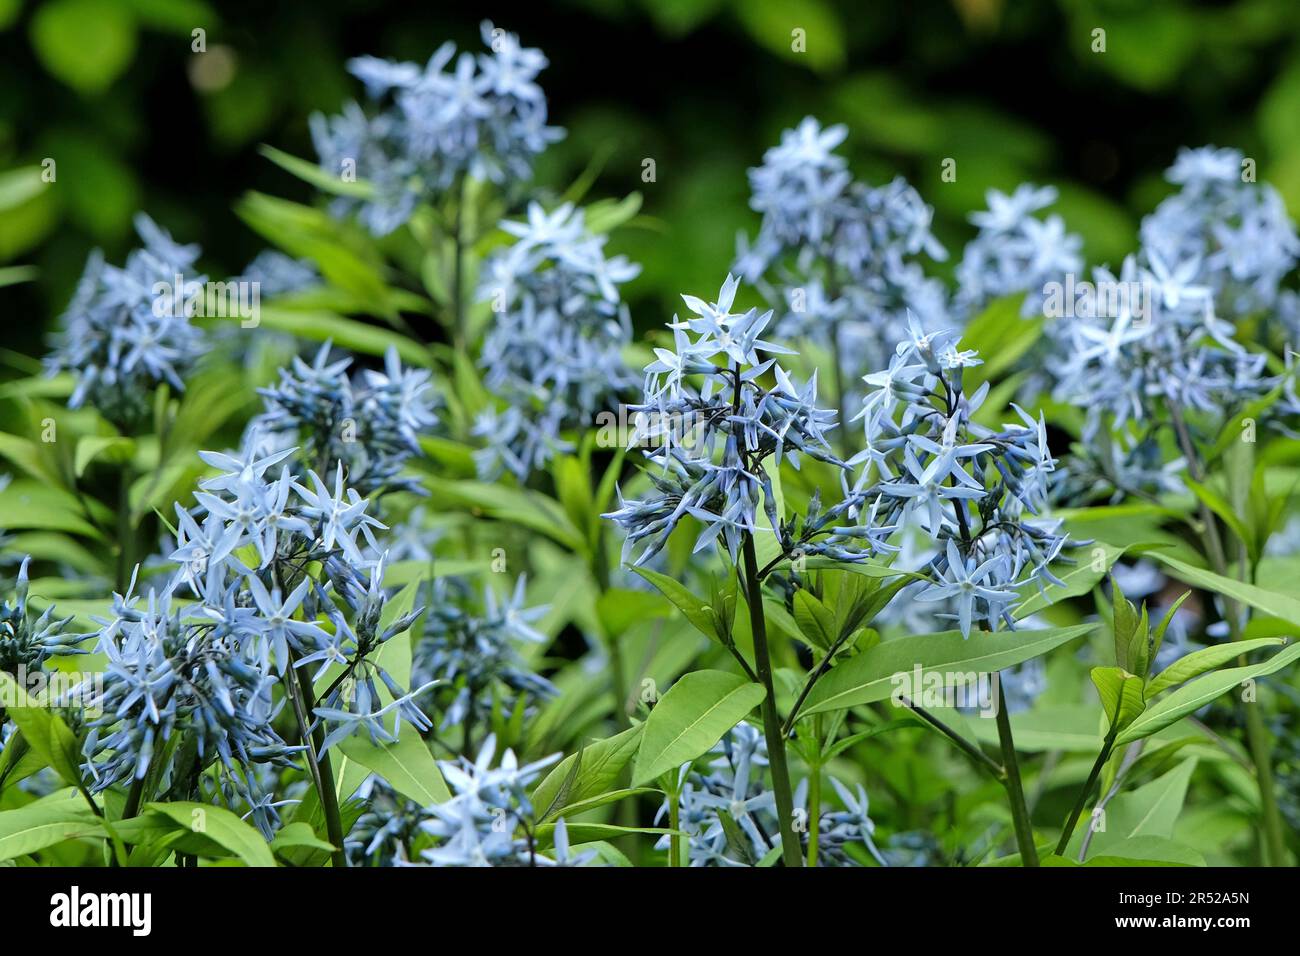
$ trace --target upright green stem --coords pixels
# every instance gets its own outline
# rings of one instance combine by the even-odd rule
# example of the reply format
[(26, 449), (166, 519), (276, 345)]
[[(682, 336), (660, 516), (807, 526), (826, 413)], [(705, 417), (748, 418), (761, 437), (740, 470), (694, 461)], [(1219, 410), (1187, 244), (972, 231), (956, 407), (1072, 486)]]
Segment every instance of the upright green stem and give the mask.
[(853, 451), (848, 438), (848, 412), (846, 388), (840, 353), (840, 324), (836, 321), (832, 326), (832, 359), (834, 374), (834, 384), (839, 415), (838, 422), (838, 437), (842, 456), (847, 461), (852, 455)]
[(808, 822), (809, 844), (807, 852), (807, 866), (811, 868), (816, 867), (818, 855), (818, 844), (821, 802), (822, 778), (821, 767), (819, 763), (812, 767), (809, 785), (808, 808)]
[[(621, 728), (628, 728), (632, 724), (628, 712), (628, 694), (620, 636), (616, 634), (608, 634), (609, 665), (611, 673), (611, 689), (615, 704), (615, 719)], [(593, 562), (593, 572), (602, 595), (609, 591), (610, 585), (609, 565), (603, 529), (598, 535)]]
[(453, 311), (453, 344), (458, 352), (465, 348), (465, 338), (463, 296), (463, 275), (464, 241), (463, 230), (465, 195), (464, 180), (463, 176), (456, 190), (456, 207), (454, 219), (454, 256), (451, 294)]
[(314, 711), (316, 702), (309, 678), (300, 680), (296, 672), (297, 655), (291, 651), (287, 675), (302, 742), (306, 745), (307, 762), (322, 806), (329, 841), (335, 848), (332, 854), (333, 866), (344, 869), (347, 865), (346, 854), (343, 849), (344, 839), (340, 813), (329, 754), (321, 751), (324, 740), (324, 728), (319, 724), (312, 733), (310, 716)]
[(669, 826), (671, 831), (669, 845), (669, 854), (668, 867), (681, 867), (681, 846), (679, 833), (680, 817), (680, 811), (679, 794), (675, 791), (669, 794)]
[[(1260, 794), (1263, 829), (1263, 854), (1265, 866), (1283, 866), (1287, 862), (1283, 823), (1276, 796), (1272, 768), (1272, 747), (1262, 718), (1254, 706), (1246, 702), (1243, 706), (1249, 748), (1254, 765), (1257, 784)], [(1214, 571), (1221, 576), (1228, 577), (1227, 561), (1215, 516), (1203, 502), (1199, 502), (1205, 548)], [(1179, 406), (1172, 402), (1170, 406), (1171, 419), (1190, 474), (1199, 484), (1205, 481), (1205, 475)], [(1225, 615), (1232, 641), (1241, 640), (1240, 619), (1237, 603), (1224, 595)]]
[(787, 763), (785, 741), (777, 711), (775, 694), (758, 573), (758, 563), (751, 533), (743, 534), (743, 560), (754, 648), (755, 672), (766, 692), (762, 703), (761, 710), (772, 778), (784, 862), (787, 867), (800, 867), (804, 862), (793, 829), (793, 800)]
[(134, 558), (134, 529), (131, 524), (130, 494), (131, 477), (129, 469), (123, 468), (119, 477), (117, 516), (118, 557), (116, 577), (116, 590), (124, 595), (130, 582)]
[(1056, 849), (1056, 855), (1063, 856), (1088, 798), (1100, 775), (1101, 771), (1109, 757), (1117, 734), (1117, 730), (1112, 730), (1105, 739), (1101, 750), (1066, 822), (1064, 830)]
[(121, 819), (128, 820), (137, 816), (143, 801), (143, 794), (148, 772), (143, 776), (135, 778), (130, 786), (122, 814)]
[(1004, 785), (1008, 794), (1016, 838), (1023, 866), (1037, 867), (1039, 863), (1020, 775), (1017, 756), (1004, 694), (999, 678), (998, 685), (998, 702), (997, 725), (1002, 757), (1002, 765), (1006, 775)]

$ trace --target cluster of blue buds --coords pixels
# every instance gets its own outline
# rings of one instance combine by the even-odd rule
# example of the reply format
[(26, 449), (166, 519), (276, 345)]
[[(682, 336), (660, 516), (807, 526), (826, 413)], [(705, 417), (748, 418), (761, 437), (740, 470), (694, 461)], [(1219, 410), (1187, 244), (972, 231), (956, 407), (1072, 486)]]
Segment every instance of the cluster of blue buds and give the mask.
[(530, 625), (546, 613), (546, 606), (525, 608), (525, 580), (521, 575), (510, 597), (500, 601), (490, 586), (484, 585), (481, 609), (476, 606), (471, 588), (461, 579), (441, 578), (432, 583), (433, 594), (422, 632), (413, 643), (412, 680), (422, 685), (437, 682), (431, 694), (436, 710), (442, 714), (440, 729), (460, 725), (473, 715), (486, 718), (498, 708), (511, 713), (521, 698), (526, 704), (555, 695), (557, 691), (550, 682), (524, 667), (517, 648), (521, 643), (543, 644), (547, 638)]
[(296, 259), (276, 250), (264, 250), (248, 263), (238, 281), (257, 284), (259, 295), (269, 297), (282, 296), (300, 292), (321, 284), (321, 276), (313, 263), (306, 259)]
[(631, 327), (626, 306), (620, 300), (618, 285), (636, 277), (641, 269), (623, 256), (606, 257), (603, 250), (608, 237), (588, 231), (582, 211), (567, 203), (548, 214), (538, 203), (530, 203), (526, 222), (503, 221), (501, 228), (518, 239), (487, 257), (480, 285), (480, 297), (492, 304), (493, 320), (484, 341), (481, 358), (487, 388), (507, 402), (505, 411), (487, 410), (474, 430), (489, 443), (477, 456), (480, 473), (493, 479), (506, 469), (523, 481), (557, 452), (572, 449), (562, 436), (566, 430), (591, 424), (595, 414), (610, 407), (637, 380), (623, 362), (622, 351), (631, 341)]
[(987, 210), (972, 214), (969, 219), (980, 231), (966, 246), (956, 271), (959, 289), (954, 306), (961, 315), (973, 315), (995, 298), (1026, 292), (1021, 314), (1027, 315), (1039, 311), (1044, 303), (1043, 287), (1050, 282), (1059, 282), (1083, 269), (1082, 238), (1066, 230), (1064, 220), (1056, 214), (1041, 218), (1034, 215), (1056, 202), (1056, 188), (1021, 184), (1010, 196), (992, 188), (986, 194)]
[[(1130, 293), (1113, 297), (1104, 308), (1079, 317), (1069, 328), (1068, 348), (1056, 366), (1055, 396), (1086, 409), (1082, 463), (1095, 474), (1094, 488), (1124, 493), (1155, 493), (1181, 489), (1182, 457), (1167, 462), (1158, 435), (1174, 415), (1196, 412), (1219, 424), (1279, 383), (1267, 368), (1267, 354), (1249, 350), (1235, 339), (1238, 323), (1253, 316), (1277, 317), (1284, 340), (1296, 334), (1300, 317), (1293, 291), (1280, 289), (1281, 280), (1294, 269), (1300, 256), (1300, 239), (1279, 195), (1269, 184), (1254, 182), (1253, 163), (1236, 150), (1205, 147), (1182, 151), (1165, 176), (1180, 188), (1142, 222), (1140, 252), (1125, 259), (1118, 276), (1096, 269), (1096, 286)], [(1282, 420), (1300, 410), (1290, 371), (1283, 381), (1284, 395), (1269, 411), (1270, 424), (1287, 430)]]
[(971, 420), (988, 393), (987, 382), (969, 396), (962, 388), (962, 369), (980, 362), (975, 352), (960, 350), (956, 333), (945, 331), (926, 333), (914, 324), (909, 339), (900, 344), (887, 370), (865, 377), (872, 389), (863, 402), (865, 448), (849, 464), (864, 466), (855, 485), (866, 497), (865, 520), (856, 532), (877, 554), (898, 553), (900, 545), (891, 540), (900, 529), (922, 528), (940, 548), (927, 563), (932, 583), (912, 585), (915, 601), (947, 601), (951, 611), (939, 616), (954, 618), (967, 637), (975, 620), (993, 629), (999, 619), (1013, 626), (1010, 610), (1018, 601), (1020, 588), (1032, 579), (1040, 588), (1057, 580), (1047, 567), (1065, 549), (1067, 538), (1057, 533), (1060, 522), (1035, 517), (1047, 502), (1050, 479), (1057, 465), (1048, 446), (1045, 423), (1016, 408), (1022, 422), (991, 429)]
[[(741, 867), (757, 865), (779, 845), (774, 793), (765, 787), (764, 770), (768, 764), (766, 741), (759, 729), (744, 721), (729, 731), (709, 753), (715, 755), (706, 772), (693, 771), (688, 763), (680, 769), (679, 828), (687, 834), (688, 861), (692, 867)], [(862, 864), (846, 850), (851, 845), (860, 845), (881, 865), (887, 865), (873, 841), (875, 825), (868, 815), (868, 798), (861, 785), (853, 791), (831, 776), (831, 782), (845, 809), (823, 812), (819, 806), (818, 864), (824, 866), (854, 866)], [(794, 797), (796, 814), (807, 820), (808, 779), (798, 784)], [(657, 822), (666, 819), (670, 808), (666, 802), (659, 811)], [(669, 836), (661, 837), (657, 849), (669, 849)], [(800, 827), (801, 838), (806, 847), (810, 828)]]
[(1236, 320), (1278, 304), (1280, 282), (1295, 268), (1300, 252), (1300, 240), (1280, 195), (1270, 184), (1255, 181), (1254, 163), (1237, 150), (1208, 147), (1181, 150), (1165, 177), (1180, 190), (1166, 199), (1142, 222), (1141, 237), (1150, 265), (1168, 264), (1167, 276), (1175, 282), (1208, 288), (1220, 314)]
[[(165, 745), (178, 731), (196, 743), (199, 763), (219, 757), (232, 778), (239, 767), (261, 761), (288, 762), (297, 748), (287, 748), (273, 730), (272, 685), (318, 679), (331, 664), (341, 665), (341, 674), (321, 696), (311, 720), (327, 729), (321, 751), (363, 729), (372, 741), (395, 742), (400, 719), (422, 732), (432, 726), (413, 701), (427, 686), (408, 692), (376, 661), (378, 648), (411, 626), (421, 610), (391, 617), (385, 614), (384, 561), (373, 533), (384, 526), (368, 513), (369, 502), (344, 484), (342, 465), (337, 466), (332, 490), (314, 471), (301, 484), (284, 463), (295, 449), (261, 456), (253, 439), (236, 454), (200, 453), (220, 473), (201, 481), (193, 513), (177, 506), (178, 534), (169, 558), (177, 566), (162, 589), (151, 589), (146, 598), (116, 595), (112, 617), (100, 620), (97, 651), (109, 658), (99, 708), (85, 751), (96, 790), (142, 778), (156, 758), (166, 757), (159, 779), (168, 780), (177, 754)], [(247, 773), (237, 788), (262, 826), (269, 821), (267, 800), (253, 789), (256, 777)], [(173, 611), (173, 595), (184, 589), (194, 596)], [(391, 699), (385, 704), (376, 681), (386, 688)], [(267, 476), (278, 465), (279, 477)]]
[(521, 767), (511, 750), (506, 750), (496, 768), (491, 767), (496, 751), (495, 736), (489, 736), (474, 760), (439, 761), (440, 770), (454, 794), (450, 800), (427, 808), (403, 799), (385, 785), (372, 779), (363, 786), (371, 807), (349, 834), (349, 852), (358, 865), (460, 867), (573, 867), (593, 865), (595, 851), (571, 852), (566, 825), (562, 818), (555, 823), (549, 854), (539, 850), (533, 808), (526, 791), (544, 769), (559, 760), (559, 753)]
[(496, 768), (491, 767), (496, 751), (496, 737), (490, 734), (474, 760), (440, 761), (439, 766), (445, 780), (453, 792), (452, 799), (428, 808), (422, 830), (436, 840), (436, 845), (421, 852), (420, 857), (429, 865), (461, 867), (545, 865), (547, 861), (535, 850), (535, 834), (527, 830), (533, 823), (534, 810), (525, 791), (545, 769), (559, 760), (560, 754), (555, 754), (521, 767), (512, 751), (507, 749)]
[(195, 304), (205, 295), (207, 278), (191, 271), (200, 254), (198, 245), (179, 245), (146, 215), (137, 214), (134, 225), (145, 246), (130, 253), (123, 267), (109, 265), (97, 249), (90, 257), (76, 291), (62, 320), (65, 327), (45, 364), (49, 373), (69, 372), (76, 376), (76, 386), (67, 404), (73, 409), (89, 403), (120, 428), (131, 428), (145, 419), (152, 410), (154, 389), (164, 382), (179, 392), (184, 389), (184, 379), (204, 352), (204, 334), (189, 322)]
[(384, 236), (408, 221), (419, 203), (450, 191), (466, 175), (500, 184), (530, 178), (534, 158), (564, 133), (547, 125), (547, 99), (535, 80), (548, 63), (541, 51), (520, 46), (519, 38), (484, 21), (480, 30), (489, 53), (458, 52), (450, 41), (436, 51), (423, 69), (417, 64), (361, 56), (348, 62), (349, 71), (365, 84), (368, 95), (380, 105), (380, 111), (371, 117), (356, 103), (347, 104), (342, 114), (328, 118), (318, 113), (311, 118), (311, 131), (322, 169), (347, 181), (369, 184), (365, 197), (343, 196), (334, 202), (337, 215), (356, 214), (373, 235)]
[[(646, 450), (653, 493), (642, 500), (626, 501), (619, 490), (619, 509), (606, 515), (625, 531), (624, 558), (639, 541), (647, 542), (635, 563), (642, 565), (660, 551), (683, 518), (691, 517), (706, 525), (695, 545), (696, 552), (716, 541), (735, 561), (744, 534), (778, 532), (787, 554), (792, 552), (791, 528), (777, 512), (775, 495), (765, 462), (787, 460), (797, 469), (803, 454), (848, 470), (832, 453), (824, 432), (835, 426), (836, 413), (816, 407), (816, 375), (799, 387), (769, 355), (794, 353), (760, 337), (774, 313), (757, 311), (731, 312), (740, 280), (729, 275), (713, 304), (686, 294), (682, 297), (693, 315), (673, 322), (674, 349), (655, 348), (656, 361), (646, 367), (645, 403), (631, 407), (637, 426), (632, 442), (651, 446)], [(866, 556), (851, 540), (835, 534), (814, 544), (810, 539), (854, 512), (856, 497), (849, 497), (833, 508), (807, 516), (802, 551), (852, 561)], [(763, 508), (768, 525), (760, 527), (759, 508)], [(769, 372), (774, 384), (763, 384)]]
[(923, 254), (938, 262), (946, 259), (946, 251), (930, 232), (933, 211), (902, 177), (876, 188), (854, 180), (843, 157), (833, 152), (848, 135), (844, 125), (821, 128), (816, 119), (807, 116), (796, 129), (783, 131), (780, 144), (766, 151), (762, 165), (750, 170), (752, 208), (763, 215), (761, 227), (751, 246), (741, 235), (735, 268), (747, 281), (756, 284), (779, 313), (777, 328), (784, 337), (806, 337), (830, 350), (850, 378), (878, 365), (901, 334), (909, 310), (928, 327), (938, 323), (946, 311), (946, 292), (941, 282), (926, 275), (918, 259)]
[(324, 343), (310, 364), (296, 355), (289, 369), (281, 369), (279, 384), (259, 390), (267, 409), (249, 424), (250, 433), (264, 439), (258, 449), (268, 453), (286, 443), (299, 447), (302, 463), (325, 475), (341, 463), (350, 485), (367, 497), (394, 490), (420, 491), (418, 481), (400, 476), (404, 465), (412, 456), (422, 454), (418, 436), (437, 425), (430, 371), (402, 367), (395, 348), (387, 352), (383, 372), (368, 369), (353, 377), (349, 377), (350, 357), (330, 362), (331, 344)]
[(30, 673), (40, 670), (50, 657), (88, 653), (77, 645), (86, 640), (88, 635), (67, 631), (73, 617), (56, 618), (53, 604), (34, 619), (29, 607), (29, 573), (30, 557), (25, 557), (17, 576), (13, 599), (0, 602), (0, 670), (15, 676), (22, 672)]
[[(138, 597), (115, 595), (112, 619), (102, 620), (95, 651), (106, 656), (102, 694), (86, 702), (88, 711), (100, 715), (89, 721), (84, 753), (93, 792), (145, 778), (156, 760), (167, 762), (154, 770), (165, 787), (180, 782), (177, 777), (196, 765), (205, 766), (218, 758), (225, 774), (251, 806), (260, 798), (250, 766), (264, 761), (290, 767), (296, 749), (286, 745), (271, 725), (278, 708), (273, 704), (272, 687), (276, 679), (263, 668), (246, 616), (242, 633), (226, 622), (215, 622), (197, 607), (172, 608), (172, 591), (151, 592), (142, 608)], [(183, 765), (179, 753), (167, 744), (181, 731), (195, 749), (188, 765)]]

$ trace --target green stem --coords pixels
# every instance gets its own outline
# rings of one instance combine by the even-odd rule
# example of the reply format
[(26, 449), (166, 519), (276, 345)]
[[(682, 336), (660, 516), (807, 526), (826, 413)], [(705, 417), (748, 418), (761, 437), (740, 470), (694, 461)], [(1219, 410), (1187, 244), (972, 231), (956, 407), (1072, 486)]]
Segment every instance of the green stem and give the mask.
[(306, 746), (305, 753), (325, 818), (328, 840), (335, 848), (332, 852), (333, 865), (337, 868), (347, 868), (347, 859), (343, 848), (344, 836), (329, 752), (320, 752), (325, 737), (323, 725), (318, 725), (313, 733), (310, 729), (310, 715), (314, 713), (316, 702), (310, 679), (300, 680), (296, 672), (297, 656), (291, 649), (287, 675), (301, 739)]
[(145, 775), (134, 779), (129, 790), (120, 820), (130, 820), (138, 815), (143, 799), (144, 789), (148, 772)]
[(134, 546), (134, 530), (131, 523), (130, 500), (130, 489), (131, 479), (129, 469), (123, 468), (119, 477), (117, 525), (118, 555), (116, 578), (116, 591), (124, 595), (131, 579)]
[(1006, 771), (979, 748), (929, 712), (904, 698), (904, 704), (918, 716), (945, 736), (974, 761), (977, 765), (991, 773), (996, 780), (1002, 783), (1006, 781)]
[(997, 724), (1003, 766), (1005, 773), (1004, 785), (1008, 794), (1016, 838), (1023, 866), (1037, 867), (1039, 863), (1023, 789), (1004, 693), (999, 678)]
[(464, 311), (463, 306), (463, 280), (464, 238), (462, 229), (464, 217), (465, 192), (463, 176), (456, 190), (457, 197), (454, 221), (454, 238), (455, 250), (452, 275), (453, 343), (458, 353), (465, 349)]
[(839, 415), (838, 422), (838, 436), (842, 456), (846, 461), (853, 455), (848, 436), (848, 425), (849, 421), (846, 388), (840, 354), (840, 325), (837, 321), (832, 327), (832, 362), (834, 374), (834, 384)]
[[(632, 725), (628, 711), (628, 693), (620, 635), (608, 634), (609, 666), (611, 673), (611, 689), (615, 705), (615, 718), (620, 728), (626, 729)], [(592, 564), (594, 576), (600, 592), (604, 596), (609, 590), (611, 586), (606, 541), (602, 530), (598, 535)]]
[(668, 867), (681, 867), (681, 849), (680, 838), (678, 834), (680, 821), (679, 795), (674, 792), (669, 795), (670, 802), (669, 807), (669, 826), (672, 831), (670, 835), (669, 858)]
[(804, 862), (793, 829), (793, 800), (787, 763), (785, 741), (777, 711), (775, 694), (758, 573), (758, 564), (752, 536), (747, 531), (743, 536), (743, 560), (746, 579), (746, 592), (753, 638), (756, 675), (766, 692), (761, 707), (765, 735), (772, 778), (784, 862), (787, 867), (800, 867)]
[(809, 785), (808, 810), (809, 843), (807, 853), (807, 866), (811, 868), (816, 867), (817, 863), (822, 781), (821, 764), (815, 764), (812, 769)]
[[(1284, 829), (1275, 791), (1272, 767), (1272, 746), (1262, 719), (1251, 704), (1243, 702), (1248, 744), (1255, 770), (1256, 780), (1260, 795), (1263, 829), (1263, 863), (1268, 866), (1284, 866), (1286, 859)], [(1226, 558), (1215, 516), (1198, 497), (1205, 548), (1214, 572), (1224, 577), (1229, 576)], [(1169, 412), (1192, 479), (1202, 484), (1206, 477), (1179, 406), (1171, 403)], [(1231, 639), (1235, 641), (1242, 638), (1237, 602), (1224, 595), (1224, 608)]]
[(1286, 854), (1283, 825), (1276, 797), (1270, 743), (1267, 730), (1257, 707), (1250, 703), (1242, 702), (1245, 714), (1248, 744), (1255, 767), (1258, 787), (1260, 791), (1264, 830), (1264, 863), (1269, 866), (1286, 866)]
[(1112, 730), (1105, 739), (1100, 752), (1068, 818), (1055, 852), (1057, 856), (1063, 856), (1090, 794), (1100, 775), (1102, 769), (1110, 756), (1118, 730)]

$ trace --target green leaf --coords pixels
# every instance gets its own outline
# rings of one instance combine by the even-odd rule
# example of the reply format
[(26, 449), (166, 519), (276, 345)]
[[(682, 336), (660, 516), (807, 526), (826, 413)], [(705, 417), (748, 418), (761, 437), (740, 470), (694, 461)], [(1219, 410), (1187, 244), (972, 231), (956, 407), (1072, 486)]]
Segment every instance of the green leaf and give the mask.
[(704, 635), (716, 641), (721, 640), (716, 624), (713, 609), (695, 596), (687, 587), (668, 575), (644, 567), (632, 566), (632, 570), (653, 585), (678, 608), (691, 623)]
[(1170, 568), (1175, 578), (1251, 606), (1267, 614), (1286, 620), (1296, 627), (1300, 627), (1300, 599), (1225, 577), (1204, 569), (1198, 568), (1156, 550), (1150, 552), (1149, 556)]
[[(1193, 756), (1162, 776), (1130, 792), (1122, 794), (1110, 803), (1106, 810), (1106, 828), (1093, 834), (1089, 849), (1090, 858), (1112, 855), (1112, 849), (1129, 840), (1141, 838), (1169, 839), (1182, 809), (1191, 777), (1198, 760)], [(1071, 843), (1080, 846), (1085, 827), (1081, 826)]]
[(1106, 847), (1104, 854), (1091, 854), (1084, 865), (1091, 867), (1139, 866), (1206, 866), (1204, 856), (1194, 849), (1164, 838), (1155, 836), (1139, 836), (1125, 839)]
[(292, 848), (301, 848), (316, 849), (333, 852), (334, 848), (332, 844), (318, 838), (309, 824), (304, 821), (295, 821), (284, 826), (275, 836), (270, 845), (272, 851), (278, 855), (283, 851)]
[(961, 337), (961, 348), (978, 350), (985, 364), (965, 369), (963, 375), (963, 388), (972, 394), (983, 382), (996, 380), (1033, 346), (1042, 334), (1044, 320), (1041, 313), (1022, 318), (1021, 309), (1025, 295), (1019, 294), (994, 300), (966, 326)]
[(705, 753), (764, 699), (765, 692), (762, 686), (751, 682), (744, 677), (720, 671), (705, 670), (689, 673), (678, 679), (656, 705), (647, 720), (634, 765), (633, 786), (641, 786)]
[(39, 270), (33, 266), (9, 266), (0, 268), (0, 288), (34, 280), (39, 274)]
[(586, 536), (575, 527), (562, 506), (552, 498), (538, 492), (475, 481), (453, 481), (430, 476), (424, 480), (432, 496), (432, 504), (446, 508), (458, 508), (473, 514), (481, 514), (542, 533), (577, 554), (584, 553), (587, 543)]
[(0, 812), (0, 861), (31, 854), (69, 839), (106, 836), (102, 824), (91, 813), (73, 810), (67, 802), (39, 802), (17, 809)]
[(1097, 624), (1085, 624), (1065, 628), (995, 632), (975, 632), (965, 640), (960, 631), (908, 636), (883, 642), (836, 666), (814, 686), (801, 713), (804, 717), (889, 698), (897, 684), (896, 675), (912, 673), (917, 664), (925, 671), (985, 673), (1002, 670), (1043, 654), (1093, 630)]
[(106, 89), (129, 65), (134, 55), (136, 43), (136, 28), (127, 5), (106, 0), (51, 0), (38, 7), (32, 19), (30, 33), (33, 48), (49, 72), (77, 90), (86, 93), (98, 93)]
[(1121, 731), (1138, 718), (1144, 709), (1143, 680), (1120, 667), (1094, 667), (1091, 671), (1091, 678), (1098, 691), (1110, 728), (1114, 731)]
[(641, 208), (642, 200), (640, 193), (632, 192), (621, 200), (605, 199), (589, 204), (584, 210), (584, 217), (589, 231), (594, 234), (606, 233), (631, 220)]
[(1257, 557), (1257, 545), (1253, 531), (1240, 518), (1226, 499), (1211, 487), (1188, 478), (1184, 478), (1184, 482), (1201, 503), (1225, 522), (1252, 557)]
[(347, 738), (338, 745), (343, 755), (384, 778), (394, 789), (425, 807), (445, 802), (452, 797), (425, 743), (408, 727), (408, 732), (401, 734), (396, 744), (380, 742), (372, 743), (367, 737), (355, 736)]
[(14, 481), (0, 491), (0, 513), (6, 530), (33, 529), (48, 531), (64, 531), (101, 540), (103, 536), (86, 520), (82, 504), (76, 496), (62, 489), (35, 481), (23, 479)]
[(1300, 643), (1295, 643), (1268, 660), (1258, 664), (1215, 671), (1184, 685), (1150, 707), (1116, 739), (1116, 748), (1156, 733), (1217, 698), (1246, 680), (1265, 676), (1283, 668), (1300, 656)]
[(561, 455), (556, 458), (552, 467), (552, 474), (558, 499), (576, 528), (585, 528), (589, 526), (592, 515), (593, 502), (591, 489), (587, 472), (577, 458), (571, 455)]
[(1149, 623), (1144, 605), (1140, 612), (1124, 595), (1112, 575), (1113, 615), (1112, 621), (1114, 636), (1115, 657), (1119, 668), (1144, 680), (1147, 672), (1149, 656)]
[(1175, 600), (1152, 632), (1148, 656), (1148, 670), (1151, 661), (1154, 661), (1161, 647), (1167, 629), (1180, 607), (1193, 592), (1185, 591), (1179, 598)]
[(1066, 598), (1088, 593), (1094, 586), (1104, 578), (1114, 562), (1126, 552), (1140, 546), (1116, 547), (1101, 541), (1096, 541), (1079, 555), (1077, 565), (1053, 568), (1053, 572), (1063, 585), (1047, 584), (1042, 592), (1035, 590), (1018, 606), (1013, 615), (1017, 620), (1022, 620)]
[(168, 818), (181, 829), (202, 835), (235, 855), (251, 867), (275, 867), (276, 863), (270, 847), (258, 831), (232, 812), (222, 807), (193, 802), (148, 803), (147, 809)]
[(1147, 699), (1152, 699), (1161, 692), (1221, 666), (1251, 651), (1268, 646), (1286, 645), (1287, 641), (1282, 638), (1260, 638), (1214, 645), (1191, 653), (1173, 662), (1151, 680), (1146, 689), (1145, 695)]
[(342, 179), (341, 173), (330, 173), (321, 168), (318, 164), (298, 158), (268, 145), (261, 145), (257, 151), (283, 169), (324, 192), (334, 195), (366, 199), (374, 196), (374, 186), (366, 181), (347, 182)]
[(0, 211), (6, 211), (21, 206), (45, 190), (48, 184), (43, 177), (43, 169), (39, 166), (29, 166), (0, 172)]
[(612, 587), (600, 595), (597, 601), (596, 612), (606, 636), (612, 639), (619, 637), (637, 624), (663, 616), (667, 610), (661, 599), (651, 592), (624, 588)]
[(77, 478), (82, 477), (89, 464), (97, 458), (102, 457), (114, 464), (123, 464), (129, 462), (135, 454), (136, 446), (134, 441), (129, 438), (118, 436), (85, 436), (77, 440), (74, 456), (74, 472)]
[(293, 334), (310, 341), (323, 342), (329, 340), (341, 348), (382, 358), (390, 347), (395, 348), (404, 363), (428, 368), (431, 363), (429, 352), (418, 343), (396, 332), (331, 313), (319, 311), (302, 311), (262, 304), (259, 313), (260, 325)]
[(801, 588), (794, 593), (794, 617), (800, 631), (812, 645), (824, 651), (828, 650), (839, 636), (835, 613), (807, 590)]
[(540, 815), (539, 822), (548, 822), (560, 816), (566, 808), (591, 799), (612, 789), (616, 784), (624, 768), (637, 752), (645, 725), (639, 724), (614, 736), (588, 744), (578, 753), (566, 757), (543, 779), (532, 794), (531, 802)]
[[(59, 715), (39, 701), (32, 701), (37, 706), (11, 706), (5, 711), (21, 732), (24, 739), (45, 765), (55, 770), (66, 784), (79, 788), (82, 783), (80, 767), (81, 755), (76, 736)], [(26, 693), (9, 674), (0, 671), (0, 685), (4, 685), (4, 699), (27, 700)]]

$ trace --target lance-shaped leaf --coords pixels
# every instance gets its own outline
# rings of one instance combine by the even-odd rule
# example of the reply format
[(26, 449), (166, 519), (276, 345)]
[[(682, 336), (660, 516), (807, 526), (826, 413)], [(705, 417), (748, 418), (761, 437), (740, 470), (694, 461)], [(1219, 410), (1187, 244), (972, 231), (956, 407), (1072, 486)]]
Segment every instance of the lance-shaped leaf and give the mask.
[(1216, 645), (1196, 651), (1176, 660), (1148, 682), (1145, 695), (1148, 700), (1168, 689), (1209, 671), (1214, 670), (1248, 652), (1267, 646), (1285, 645), (1287, 641), (1283, 638), (1259, 638)]
[(725, 672), (707, 670), (690, 673), (678, 679), (652, 710), (647, 720), (634, 766), (633, 787), (639, 787), (703, 754), (762, 701), (765, 695), (764, 688), (742, 677)]
[(1143, 694), (1143, 679), (1119, 667), (1094, 667), (1091, 672), (1091, 678), (1097, 689), (1112, 732), (1122, 731), (1141, 715), (1145, 706)]
[(1300, 656), (1300, 642), (1281, 651), (1268, 660), (1258, 664), (1215, 671), (1182, 686), (1160, 701), (1151, 706), (1116, 739), (1116, 747), (1150, 736), (1203, 706), (1245, 681), (1268, 675), (1288, 665)]
[(1300, 599), (1226, 577), (1186, 563), (1157, 551), (1151, 551), (1150, 556), (1170, 569), (1174, 577), (1185, 582), (1219, 594), (1250, 606), (1269, 615), (1283, 619), (1300, 628)]
[(860, 705), (889, 698), (901, 675), (912, 674), (918, 664), (923, 671), (988, 673), (1011, 667), (1038, 656), (1092, 631), (1097, 625), (1090, 623), (1065, 628), (1007, 631), (994, 633), (974, 632), (968, 640), (958, 631), (908, 636), (880, 643), (835, 667), (814, 686), (802, 711), (802, 716)]

